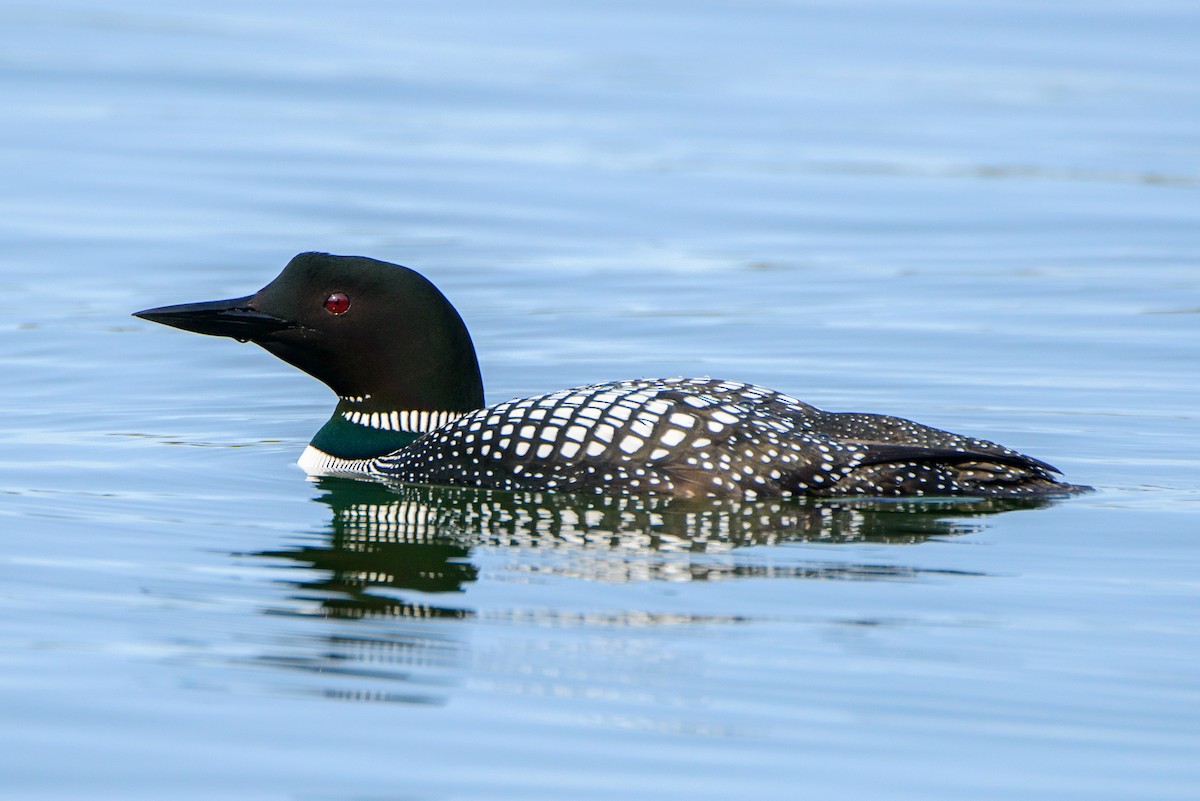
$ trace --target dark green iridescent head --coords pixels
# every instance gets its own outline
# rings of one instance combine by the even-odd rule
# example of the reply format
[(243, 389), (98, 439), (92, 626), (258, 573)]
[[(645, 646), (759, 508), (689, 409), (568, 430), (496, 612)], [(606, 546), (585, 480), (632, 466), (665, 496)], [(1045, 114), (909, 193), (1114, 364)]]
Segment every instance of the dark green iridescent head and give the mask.
[(302, 253), (291, 260), (278, 277), (254, 295), (230, 300), (158, 308), (135, 313), (139, 317), (190, 331), (253, 342), (325, 383), (343, 398), (365, 398), (356, 407), (365, 410), (469, 411), (484, 406), (482, 382), (472, 341), (461, 317), (436, 287), (421, 275), (402, 266), (363, 257)]

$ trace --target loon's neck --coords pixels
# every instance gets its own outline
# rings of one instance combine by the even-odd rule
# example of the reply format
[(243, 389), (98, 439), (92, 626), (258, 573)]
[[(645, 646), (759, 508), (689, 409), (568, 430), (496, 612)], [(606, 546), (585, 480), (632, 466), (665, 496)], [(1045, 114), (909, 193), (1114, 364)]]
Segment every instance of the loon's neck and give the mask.
[(446, 411), (395, 409), (375, 401), (370, 395), (351, 397), (341, 397), (331, 417), (312, 439), (311, 446), (332, 457), (343, 460), (370, 459), (391, 453), (408, 445), (425, 433), (448, 423), (466, 413), (461, 411)]

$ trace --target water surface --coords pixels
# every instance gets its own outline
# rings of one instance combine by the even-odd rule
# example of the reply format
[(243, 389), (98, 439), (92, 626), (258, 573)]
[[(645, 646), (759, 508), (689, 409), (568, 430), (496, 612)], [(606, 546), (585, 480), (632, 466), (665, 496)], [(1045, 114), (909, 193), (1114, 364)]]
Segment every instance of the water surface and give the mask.
[[(0, 472), (0, 791), (14, 798), (550, 799), (573, 798), (1195, 798), (1200, 782), (1199, 482), (1200, 206), (1197, 11), (1188, 3), (627, 3), (591, 4), (213, 3), (197, 8), (130, 1), (0, 9), (8, 43), (0, 60), (0, 235), (8, 312), (0, 326), (4, 386)], [(1051, 462), (1098, 492), (1060, 502), (658, 502), (387, 487), (305, 479), (293, 462), (332, 406), (329, 391), (253, 347), (170, 331), (128, 317), (149, 306), (248, 294), (305, 249), (369, 255), (419, 268), (448, 294), (473, 330), (491, 401), (623, 376), (707, 374), (771, 385), (827, 409), (887, 412), (1001, 442)]]

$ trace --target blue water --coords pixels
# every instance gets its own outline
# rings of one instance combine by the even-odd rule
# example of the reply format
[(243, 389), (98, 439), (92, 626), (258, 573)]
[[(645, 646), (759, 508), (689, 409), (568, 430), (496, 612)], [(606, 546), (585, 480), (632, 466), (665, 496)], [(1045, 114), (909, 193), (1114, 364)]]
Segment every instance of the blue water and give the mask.
[[(0, 243), (6, 305), (0, 347), (0, 796), (25, 799), (629, 799), (634, 798), (1195, 799), (1200, 789), (1200, 187), (1200, 51), (1194, 44), (1200, 13), (1191, 3), (473, 3), (82, 3), (0, 7)], [(146, 306), (246, 295), (268, 281), (295, 252), (314, 249), (374, 256), (419, 268), (446, 292), (473, 330), (491, 401), (623, 376), (709, 374), (766, 384), (828, 409), (885, 412), (1001, 442), (1051, 462), (1096, 493), (1046, 505), (769, 503), (667, 504), (409, 490), (307, 480), (293, 463), (332, 405), (329, 391), (254, 347), (175, 332), (128, 317)]]

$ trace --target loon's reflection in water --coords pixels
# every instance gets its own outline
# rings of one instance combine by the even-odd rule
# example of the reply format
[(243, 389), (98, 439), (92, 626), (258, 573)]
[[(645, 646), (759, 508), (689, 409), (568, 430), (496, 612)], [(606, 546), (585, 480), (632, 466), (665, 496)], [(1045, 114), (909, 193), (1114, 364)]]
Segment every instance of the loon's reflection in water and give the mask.
[[(470, 560), (473, 549), (494, 548), (524, 552), (528, 558), (514, 559), (510, 571), (608, 581), (703, 581), (743, 577), (893, 579), (916, 576), (918, 569), (893, 565), (791, 560), (784, 566), (727, 558), (737, 548), (795, 542), (846, 543), (919, 543), (931, 538), (966, 535), (979, 529), (983, 515), (1050, 504), (1046, 499), (869, 500), (680, 500), (668, 498), (483, 491), (463, 488), (381, 484), (321, 478), (319, 501), (330, 506), (332, 517), (327, 544), (303, 546), (261, 554), (313, 568), (311, 580), (296, 585), (309, 598), (320, 596), (323, 613), (335, 617), (358, 617), (382, 614), (410, 617), (471, 615), (451, 594), (432, 605), (427, 594), (457, 593), (478, 578), (478, 569)], [(399, 601), (405, 591), (426, 596), (422, 604)]]
[(757, 559), (751, 546), (803, 543), (841, 544), (858, 543), (913, 544), (977, 532), (988, 514), (1048, 505), (1047, 499), (681, 501), (667, 498), (587, 496), (532, 492), (518, 493), (321, 479), (319, 501), (331, 509), (329, 532), (320, 541), (254, 555), (300, 571), (300, 580), (288, 579), (290, 600), (268, 612), (342, 623), (307, 635), (256, 661), (317, 676), (319, 694), (331, 697), (423, 703), (438, 703), (441, 694), (403, 693), (343, 685), (347, 679), (404, 681), (411, 686), (445, 685), (447, 669), (467, 662), (463, 631), (445, 626), (455, 620), (564, 626), (644, 626), (739, 622), (740, 615), (616, 608), (580, 612), (570, 598), (532, 608), (478, 609), (464, 591), (480, 577), (479, 561), (509, 582), (565, 577), (604, 582), (696, 582), (751, 578), (911, 581), (933, 574), (966, 574), (904, 565), (873, 548), (870, 560), (842, 559), (826, 547)]

